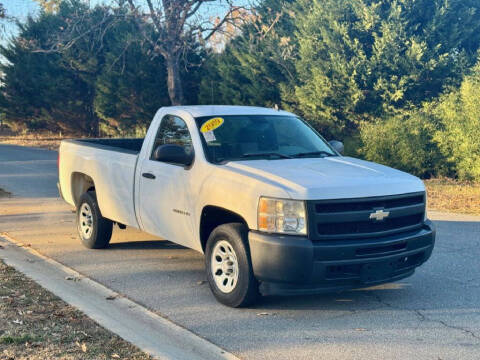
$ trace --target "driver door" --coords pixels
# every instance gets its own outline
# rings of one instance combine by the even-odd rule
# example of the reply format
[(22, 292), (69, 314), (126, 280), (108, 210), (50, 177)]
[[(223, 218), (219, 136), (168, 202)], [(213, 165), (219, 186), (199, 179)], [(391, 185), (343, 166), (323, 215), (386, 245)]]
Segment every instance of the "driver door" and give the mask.
[(192, 238), (193, 230), (192, 212), (190, 206), (190, 194), (186, 186), (190, 171), (182, 165), (169, 163), (153, 160), (152, 154), (158, 146), (166, 144), (175, 144), (183, 146), (187, 152), (193, 152), (193, 147), (191, 137), (185, 121), (178, 116), (166, 115), (162, 119), (149, 154), (141, 165), (139, 193), (139, 213), (143, 228), (147, 232), (182, 245), (190, 246), (189, 242)]

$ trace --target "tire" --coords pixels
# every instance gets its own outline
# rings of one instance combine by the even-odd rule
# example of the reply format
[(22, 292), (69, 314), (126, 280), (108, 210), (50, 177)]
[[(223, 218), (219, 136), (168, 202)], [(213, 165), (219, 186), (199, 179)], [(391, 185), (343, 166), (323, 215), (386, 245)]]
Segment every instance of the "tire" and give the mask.
[(78, 234), (84, 246), (91, 249), (99, 249), (107, 247), (111, 238), (113, 226), (113, 222), (110, 220), (103, 217), (98, 206), (95, 192), (91, 191), (83, 194), (80, 198), (77, 210), (77, 228)]
[(259, 296), (258, 283), (254, 276), (252, 268), (248, 244), (248, 230), (245, 225), (238, 223), (222, 224), (213, 230), (208, 239), (206, 246), (205, 257), (207, 277), (211, 290), (218, 301), (223, 304), (232, 307), (244, 307), (253, 304)]

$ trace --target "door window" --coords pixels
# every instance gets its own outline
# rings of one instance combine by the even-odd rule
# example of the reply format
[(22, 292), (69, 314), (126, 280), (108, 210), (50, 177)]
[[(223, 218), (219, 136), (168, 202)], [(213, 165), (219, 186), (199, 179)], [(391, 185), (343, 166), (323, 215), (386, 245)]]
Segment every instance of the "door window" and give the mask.
[(150, 158), (153, 161), (153, 153), (158, 146), (166, 144), (174, 144), (182, 146), (187, 154), (191, 153), (193, 151), (192, 140), (186, 124), (183, 119), (176, 116), (170, 115), (166, 115), (161, 121), (160, 126), (156, 135)]

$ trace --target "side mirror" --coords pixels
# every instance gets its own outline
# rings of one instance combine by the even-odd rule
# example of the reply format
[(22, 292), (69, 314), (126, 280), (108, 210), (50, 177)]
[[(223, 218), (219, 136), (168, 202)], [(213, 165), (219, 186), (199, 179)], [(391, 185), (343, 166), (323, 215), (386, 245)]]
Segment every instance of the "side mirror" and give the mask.
[(158, 161), (177, 164), (188, 166), (192, 164), (193, 160), (193, 153), (187, 153), (184, 147), (174, 144), (165, 144), (157, 147), (154, 152), (152, 156), (152, 160)]
[(343, 155), (344, 153), (344, 146), (342, 142), (336, 140), (332, 140), (328, 142), (332, 147), (335, 150), (339, 153)]

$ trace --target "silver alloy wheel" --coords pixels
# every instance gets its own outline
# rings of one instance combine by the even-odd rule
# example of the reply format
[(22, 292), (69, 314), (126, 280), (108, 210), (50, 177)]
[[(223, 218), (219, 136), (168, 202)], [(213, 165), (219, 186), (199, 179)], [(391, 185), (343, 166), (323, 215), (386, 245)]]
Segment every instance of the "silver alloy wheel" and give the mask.
[(221, 240), (216, 243), (211, 255), (211, 272), (218, 289), (224, 293), (230, 293), (235, 289), (238, 279), (238, 263), (236, 253), (230, 243), (225, 240)]
[(79, 215), (79, 225), (82, 235), (85, 239), (89, 239), (91, 237), (93, 229), (93, 217), (92, 212), (90, 207), (87, 203), (83, 203), (80, 210)]

